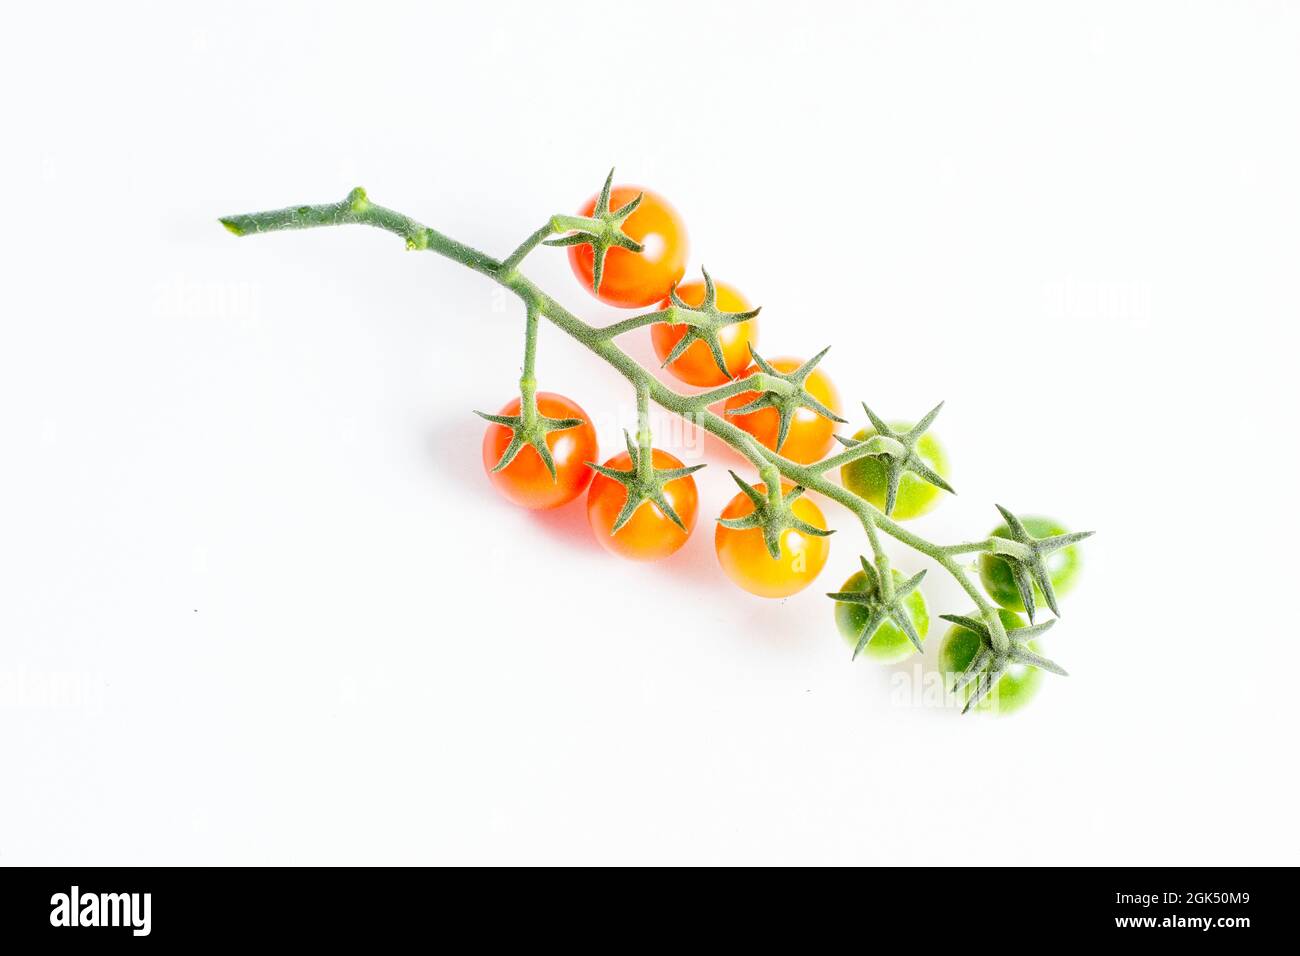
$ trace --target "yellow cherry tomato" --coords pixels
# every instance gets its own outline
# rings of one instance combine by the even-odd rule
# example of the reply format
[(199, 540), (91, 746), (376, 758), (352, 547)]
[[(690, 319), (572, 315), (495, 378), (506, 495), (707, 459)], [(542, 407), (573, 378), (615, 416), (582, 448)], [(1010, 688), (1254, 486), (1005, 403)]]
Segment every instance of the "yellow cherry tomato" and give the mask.
[[(768, 552), (761, 528), (735, 530), (718, 523), (715, 534), (715, 548), (719, 562), (729, 578), (744, 590), (763, 597), (780, 598), (795, 594), (813, 582), (824, 567), (829, 553), (829, 538), (809, 535), (793, 529), (786, 529), (780, 533), (780, 556), (774, 559)], [(825, 520), (819, 507), (804, 495), (794, 501), (790, 508), (796, 516), (813, 527), (826, 529)], [(755, 506), (744, 492), (736, 495), (721, 513), (723, 518), (739, 518), (751, 513)], [(764, 494), (764, 485), (758, 483), (756, 490)], [(783, 491), (789, 492), (791, 486), (783, 485)]]
[[(810, 409), (801, 407), (794, 412), (785, 442), (779, 450), (775, 447), (779, 432), (779, 412), (773, 408), (765, 408), (743, 415), (726, 415), (727, 420), (754, 436), (761, 444), (798, 463), (808, 464), (822, 459), (834, 444), (834, 431), (838, 424)], [(804, 383), (804, 387), (815, 398), (838, 415), (841, 411), (838, 393), (830, 379), (818, 368), (814, 368)], [(781, 373), (796, 371), (803, 363), (800, 359), (778, 358), (769, 363)], [(745, 392), (727, 399), (725, 409), (739, 408), (759, 397), (757, 392)], [(759, 370), (753, 366), (745, 373), (750, 376)]]

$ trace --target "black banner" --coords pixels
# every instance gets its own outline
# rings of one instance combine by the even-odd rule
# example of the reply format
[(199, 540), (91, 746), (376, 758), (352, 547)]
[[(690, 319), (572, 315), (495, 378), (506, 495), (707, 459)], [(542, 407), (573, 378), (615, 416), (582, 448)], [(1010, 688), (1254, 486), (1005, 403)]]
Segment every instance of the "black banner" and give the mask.
[(601, 891), (556, 892), (565, 879), (552, 876), (539, 885), (536, 873), (493, 874), (490, 880), (478, 872), (451, 874), (437, 869), (97, 869), (0, 869), (0, 914), (7, 942), (148, 946), (152, 941), (217, 943), (262, 942), (379, 943), (474, 926), (495, 940), (504, 932), (534, 932), (536, 941), (609, 931), (656, 936), (683, 941), (683, 932), (708, 936), (795, 933), (804, 939), (842, 932), (846, 925), (869, 947), (905, 930), (920, 948), (973, 943), (984, 933), (999, 947), (1023, 933), (1026, 946), (1050, 939), (1159, 941), (1180, 947), (1190, 944), (1237, 945), (1258, 934), (1276, 934), (1290, 923), (1281, 913), (1294, 871), (1230, 869), (867, 869), (832, 875), (770, 874), (750, 886), (750, 873), (708, 877), (703, 887), (692, 887), (690, 875), (614, 874), (600, 879)]

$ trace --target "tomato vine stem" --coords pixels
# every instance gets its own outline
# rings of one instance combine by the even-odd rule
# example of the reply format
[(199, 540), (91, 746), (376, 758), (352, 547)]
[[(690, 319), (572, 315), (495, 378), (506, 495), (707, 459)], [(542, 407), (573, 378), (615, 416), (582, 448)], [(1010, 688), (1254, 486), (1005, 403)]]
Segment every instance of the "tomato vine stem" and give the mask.
[(525, 334), (525, 349), (522, 373), (519, 383), (521, 398), (521, 413), (525, 426), (533, 426), (537, 417), (535, 362), (538, 326), (538, 317), (535, 311), (528, 310), (526, 315)]
[[(324, 226), (364, 224), (402, 236), (408, 250), (429, 250), (484, 275), (519, 296), (526, 309), (526, 339), (524, 372), (520, 382), (525, 414), (529, 411), (528, 392), (535, 394), (534, 364), (537, 318), (543, 317), (612, 366), (630, 382), (638, 396), (638, 444), (642, 444), (641, 460), (651, 463), (646, 410), (650, 401), (706, 430), (743, 454), (755, 466), (769, 493), (779, 501), (781, 478), (840, 504), (857, 517), (867, 533), (886, 600), (891, 600), (894, 587), (889, 560), (878, 535), (881, 531), (933, 561), (951, 575), (979, 609), (995, 652), (1004, 653), (1010, 643), (998, 613), (955, 557), (960, 554), (995, 549), (994, 540), (945, 546), (930, 542), (899, 524), (865, 499), (825, 478), (824, 472), (873, 452), (869, 441), (812, 465), (801, 465), (757, 443), (751, 436), (707, 406), (758, 386), (785, 384), (752, 376), (694, 396), (680, 394), (667, 387), (611, 341), (616, 335), (656, 322), (653, 312), (599, 329), (579, 319), (517, 270), (527, 255), (554, 233), (597, 228), (599, 222), (584, 217), (554, 216), (501, 261), (394, 210), (371, 203), (364, 189), (356, 188), (340, 203), (300, 206), (221, 218), (221, 223), (236, 236)], [(877, 443), (876, 454), (886, 450), (887, 439)]]

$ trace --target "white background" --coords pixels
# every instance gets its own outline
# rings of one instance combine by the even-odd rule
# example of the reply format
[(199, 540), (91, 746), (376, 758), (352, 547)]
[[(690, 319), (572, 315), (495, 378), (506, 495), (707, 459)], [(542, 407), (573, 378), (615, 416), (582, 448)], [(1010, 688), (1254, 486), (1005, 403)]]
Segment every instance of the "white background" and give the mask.
[[(649, 4), (78, 6), (35, 5), (5, 22), (0, 315), (0, 863), (398, 862), (1259, 864), (1300, 862), (1296, 797), (1295, 340), (1300, 210), (1300, 9), (1279, 3), (727, 5)], [(1030, 710), (996, 721), (906, 704), (897, 670), (849, 660), (823, 596), (854, 568), (864, 537), (834, 505), (832, 559), (816, 587), (783, 603), (751, 598), (728, 585), (712, 557), (712, 518), (731, 494), (727, 456), (707, 446), (700, 531), (674, 559), (648, 568), (609, 558), (590, 537), (582, 505), (536, 517), (498, 499), (481, 474), (477, 409), (504, 404), (518, 376), (521, 318), (516, 305), (468, 270), (359, 227), (235, 240), (216, 224), (218, 215), (341, 198), (352, 187), (496, 255), (593, 192), (609, 168), (669, 195), (690, 224), (692, 257), (763, 304), (762, 349), (803, 356), (834, 342), (825, 366), (848, 400), (911, 418), (946, 398), (936, 429), (952, 455), (957, 496), (914, 527), (941, 542), (980, 536), (995, 523), (994, 501), (1096, 530), (1083, 580), (1044, 646), (1073, 676), (1048, 681)], [(541, 335), (540, 380), (588, 408), (611, 451), (633, 408), (624, 383), (550, 327)], [(525, 271), (589, 321), (615, 317), (576, 286), (561, 252), (540, 250)], [(967, 609), (953, 582), (933, 570), (926, 585), (933, 613)], [(904, 571), (926, 565), (895, 546)]]

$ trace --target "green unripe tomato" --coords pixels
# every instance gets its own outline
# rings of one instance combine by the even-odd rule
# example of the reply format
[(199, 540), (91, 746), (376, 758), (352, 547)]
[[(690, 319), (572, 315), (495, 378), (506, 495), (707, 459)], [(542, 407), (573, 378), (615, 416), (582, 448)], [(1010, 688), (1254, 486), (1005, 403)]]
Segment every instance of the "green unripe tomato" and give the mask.
[[(1022, 612), (1026, 610), (1007, 561), (999, 556), (985, 553), (980, 556), (980, 577), (986, 591), (1001, 607)], [(1046, 556), (1045, 561), (1054, 592), (1058, 598), (1063, 598), (1074, 586), (1082, 566), (1082, 557), (1078, 545), (1071, 545)], [(1041, 516), (1030, 516), (1020, 518), (1027, 531), (1037, 539), (1067, 533), (1068, 529), (1053, 519)], [(1036, 605), (1045, 609), (1048, 602), (1036, 583), (1033, 587)], [(1004, 522), (992, 530), (991, 536), (1010, 537), (1010, 530)]]
[[(887, 470), (881, 460), (872, 455), (848, 463), (841, 468), (842, 483), (848, 489), (883, 510), (886, 502)], [(935, 507), (943, 491), (912, 472), (905, 472), (901, 477), (892, 517), (899, 520), (905, 520), (923, 515)], [(945, 479), (949, 477), (949, 462), (941, 443), (928, 431), (916, 442), (915, 451), (922, 460)], [(878, 435), (874, 428), (863, 428), (852, 437), (860, 441)], [(901, 432), (913, 427), (909, 423), (891, 422), (889, 427)]]
[[(1036, 695), (1043, 677), (1041, 669), (1028, 665), (1013, 663), (1004, 673), (990, 693), (974, 709), (979, 711), (1009, 714), (1023, 707)], [(955, 623), (944, 635), (939, 649), (939, 667), (950, 687), (956, 676), (962, 673), (974, 658), (982, 643), (979, 635)], [(1025, 626), (1026, 622), (1018, 615), (1001, 607), (998, 612), (1004, 626), (1007, 630)], [(973, 691), (975, 683), (971, 682), (961, 692), (963, 704)], [(1037, 643), (1030, 641), (1026, 645), (1030, 650), (1038, 651)], [(978, 611), (969, 611), (967, 616), (978, 619), (980, 615)]]
[[(888, 617), (879, 626), (861, 654), (883, 663), (898, 663), (916, 651), (908, 636)], [(851, 648), (855, 648), (871, 611), (864, 605), (845, 602), (836, 602), (834, 612), (838, 629)], [(924, 640), (928, 631), (929, 620), (928, 607), (919, 586), (903, 599), (903, 604), (919, 637)], [(859, 570), (844, 582), (840, 591), (861, 591), (869, 588), (867, 577)], [(906, 579), (894, 569), (892, 575), (896, 586)]]

